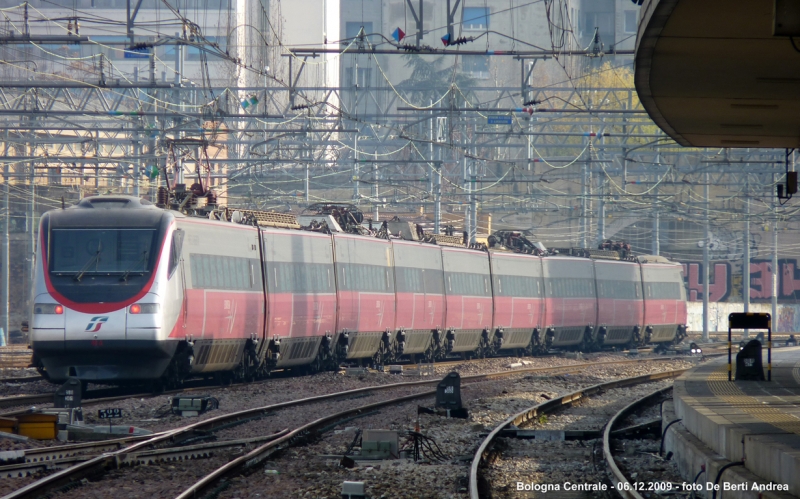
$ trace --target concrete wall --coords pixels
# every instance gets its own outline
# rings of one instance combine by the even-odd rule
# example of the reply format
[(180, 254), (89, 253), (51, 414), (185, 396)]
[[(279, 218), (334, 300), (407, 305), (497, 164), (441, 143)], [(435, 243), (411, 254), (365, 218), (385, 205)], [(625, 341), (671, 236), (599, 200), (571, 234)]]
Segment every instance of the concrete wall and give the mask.
[[(721, 331), (727, 331), (728, 317), (729, 313), (744, 312), (743, 303), (715, 302), (717, 303), (709, 303), (709, 328), (710, 332)], [(795, 332), (800, 331), (800, 304), (778, 304), (778, 320), (773, 319), (774, 332)], [(703, 328), (702, 318), (703, 306), (702, 302), (689, 302), (687, 307), (688, 315), (687, 325), (690, 332), (702, 332)], [(771, 313), (771, 303), (751, 303), (749, 312), (760, 313)]]

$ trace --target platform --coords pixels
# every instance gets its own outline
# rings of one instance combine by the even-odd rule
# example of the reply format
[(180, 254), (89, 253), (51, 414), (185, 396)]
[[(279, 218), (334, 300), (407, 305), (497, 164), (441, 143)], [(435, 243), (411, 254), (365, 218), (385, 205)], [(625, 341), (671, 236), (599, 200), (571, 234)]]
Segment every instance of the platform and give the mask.
[[(707, 472), (698, 482), (713, 482), (720, 468), (728, 462), (744, 461), (744, 465), (727, 468), (719, 483), (745, 483), (743, 490), (718, 492), (717, 497), (800, 497), (800, 347), (773, 349), (772, 381), (728, 381), (726, 357), (699, 366), (687, 372), (674, 382), (674, 417), (669, 415), (671, 407), (665, 407), (664, 420), (680, 418), (681, 422), (672, 426), (665, 442), (667, 449), (673, 451), (685, 478), (691, 481), (705, 463)], [(786, 484), (789, 492), (773, 493), (753, 489), (753, 481), (763, 484)], [(763, 355), (765, 370), (767, 353), (764, 348)]]

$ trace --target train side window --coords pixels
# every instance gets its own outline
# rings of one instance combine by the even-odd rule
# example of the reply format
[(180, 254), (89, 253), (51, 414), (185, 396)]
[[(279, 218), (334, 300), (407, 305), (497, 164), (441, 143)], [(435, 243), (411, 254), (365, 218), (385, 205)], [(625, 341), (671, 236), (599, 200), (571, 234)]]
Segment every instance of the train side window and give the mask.
[(181, 255), (184, 233), (183, 229), (176, 229), (173, 234), (172, 242), (170, 250), (170, 254), (168, 270), (168, 278), (171, 278), (177, 268)]

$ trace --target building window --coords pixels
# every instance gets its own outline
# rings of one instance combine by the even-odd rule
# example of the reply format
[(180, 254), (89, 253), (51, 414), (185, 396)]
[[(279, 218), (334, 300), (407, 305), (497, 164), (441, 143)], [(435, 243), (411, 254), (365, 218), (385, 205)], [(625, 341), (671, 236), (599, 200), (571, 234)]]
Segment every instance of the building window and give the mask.
[(473, 7), (465, 7), (462, 14), (463, 28), (467, 30), (487, 30), (489, 26), (489, 9), (482, 7), (477, 8)]
[(467, 73), (470, 77), (478, 79), (485, 79), (489, 78), (489, 57), (480, 55), (464, 55), (462, 58), (462, 68), (463, 72)]
[(351, 88), (357, 85), (360, 88), (367, 88), (371, 87), (371, 80), (372, 68), (358, 68), (358, 80), (353, 79), (356, 68), (345, 68), (344, 72), (345, 80), (345, 88)]
[(638, 12), (634, 10), (625, 10), (625, 23), (624, 27), (626, 33), (637, 33), (638, 16)]

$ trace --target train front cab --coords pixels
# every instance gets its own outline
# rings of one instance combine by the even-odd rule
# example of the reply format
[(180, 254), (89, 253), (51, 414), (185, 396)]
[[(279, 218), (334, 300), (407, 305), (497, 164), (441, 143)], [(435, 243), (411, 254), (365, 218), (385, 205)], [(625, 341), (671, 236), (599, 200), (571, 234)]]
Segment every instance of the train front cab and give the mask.
[(174, 220), (171, 215), (140, 199), (124, 196), (86, 198), (72, 208), (48, 212), (41, 218), (36, 259), (31, 339), (34, 363), (47, 378), (54, 382), (61, 382), (71, 375), (85, 381), (108, 383), (149, 380), (162, 375), (173, 358), (177, 344), (165, 340), (174, 318), (174, 312), (162, 298), (176, 280), (179, 243), (173, 244)]
[(494, 298), (494, 340), (493, 345), (495, 350), (513, 350), (518, 349), (529, 355), (536, 353), (543, 347), (544, 336), (541, 325), (544, 318), (544, 284), (542, 274), (542, 259), (532, 255), (495, 251), (490, 251)]
[(639, 257), (642, 271), (642, 284), (644, 295), (644, 320), (645, 330), (643, 339), (645, 343), (667, 344), (683, 338), (678, 337), (679, 331), (685, 327), (687, 317), (686, 296), (681, 265), (670, 262), (662, 257), (645, 256)]

